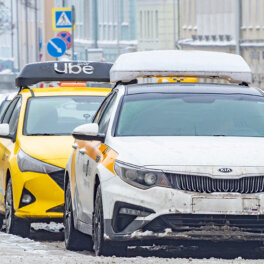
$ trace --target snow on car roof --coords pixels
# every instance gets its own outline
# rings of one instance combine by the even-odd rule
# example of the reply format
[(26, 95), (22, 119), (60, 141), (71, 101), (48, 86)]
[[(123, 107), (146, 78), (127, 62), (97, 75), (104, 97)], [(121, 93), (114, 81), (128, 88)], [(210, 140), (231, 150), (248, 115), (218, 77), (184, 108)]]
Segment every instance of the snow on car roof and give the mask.
[(170, 76), (182, 76), (208, 78), (218, 78), (227, 80), (234, 83), (252, 83), (252, 73), (248, 65), (241, 56), (233, 54), (220, 52), (200, 51), (158, 50), (160, 51), (146, 51), (122, 54), (116, 61), (110, 71), (110, 78), (111, 82), (124, 81), (130, 81), (139, 77)]

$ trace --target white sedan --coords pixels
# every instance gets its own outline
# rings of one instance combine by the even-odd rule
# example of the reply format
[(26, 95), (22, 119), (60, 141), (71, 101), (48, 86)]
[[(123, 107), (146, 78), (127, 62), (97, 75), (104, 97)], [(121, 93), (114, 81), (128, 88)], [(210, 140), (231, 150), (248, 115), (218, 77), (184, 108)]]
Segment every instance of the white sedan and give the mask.
[[(229, 72), (219, 72), (218, 77), (227, 76), (232, 82), (241, 84), (164, 83), (132, 84), (120, 83), (105, 100), (98, 111), (92, 123), (78, 127), (72, 132), (75, 139), (74, 150), (67, 165), (65, 177), (65, 242), (68, 249), (79, 249), (83, 248), (94, 249), (97, 255), (125, 254), (127, 245), (157, 243), (161, 240), (165, 240), (172, 244), (175, 239), (234, 240), (263, 240), (264, 224), (264, 167), (263, 163), (264, 145), (264, 95), (261, 90), (247, 86), (246, 80), (250, 80), (250, 71), (246, 64), (245, 68), (238, 66)], [(118, 76), (118, 60), (111, 70), (114, 81)], [(228, 55), (227, 65), (231, 63), (234, 55)], [(126, 78), (123, 70), (122, 78), (127, 81), (132, 72)], [(135, 73), (137, 78), (140, 71), (146, 73), (142, 68)], [(164, 74), (173, 72), (174, 69), (167, 69)], [(232, 76), (236, 69), (241, 75)], [(207, 75), (200, 72), (194, 77)], [(215, 62), (209, 67), (212, 72)], [(153, 69), (153, 76), (158, 75)], [(201, 64), (205, 60), (198, 60)]]

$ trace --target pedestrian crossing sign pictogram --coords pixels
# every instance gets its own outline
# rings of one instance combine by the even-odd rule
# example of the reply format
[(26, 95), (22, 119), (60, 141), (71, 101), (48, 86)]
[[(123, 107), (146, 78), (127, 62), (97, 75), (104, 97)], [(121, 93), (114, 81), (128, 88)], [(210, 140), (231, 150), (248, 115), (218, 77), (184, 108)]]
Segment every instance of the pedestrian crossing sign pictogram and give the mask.
[(52, 14), (53, 30), (56, 31), (68, 31), (72, 30), (72, 9), (70, 8), (53, 8), (52, 10)]

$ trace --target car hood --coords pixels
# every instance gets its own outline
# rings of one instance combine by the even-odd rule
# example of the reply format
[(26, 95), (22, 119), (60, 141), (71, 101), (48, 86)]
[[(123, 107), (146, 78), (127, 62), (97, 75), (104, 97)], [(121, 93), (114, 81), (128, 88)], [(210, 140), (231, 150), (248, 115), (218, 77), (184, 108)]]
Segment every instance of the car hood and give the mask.
[(73, 136), (23, 136), (20, 141), (20, 148), (27, 154), (37, 159), (54, 165), (60, 167), (65, 168), (68, 159), (72, 151), (72, 145), (74, 141)]
[(111, 143), (111, 147), (113, 146), (114, 150), (118, 152), (118, 160), (136, 165), (150, 167), (157, 167), (165, 170), (194, 171), (192, 172), (202, 171), (206, 171), (211, 174), (218, 174), (215, 169), (234, 167), (243, 167), (250, 171), (250, 167), (260, 167), (259, 169), (264, 172), (264, 145), (264, 138), (230, 137), (200, 137), (195, 137), (115, 137)]

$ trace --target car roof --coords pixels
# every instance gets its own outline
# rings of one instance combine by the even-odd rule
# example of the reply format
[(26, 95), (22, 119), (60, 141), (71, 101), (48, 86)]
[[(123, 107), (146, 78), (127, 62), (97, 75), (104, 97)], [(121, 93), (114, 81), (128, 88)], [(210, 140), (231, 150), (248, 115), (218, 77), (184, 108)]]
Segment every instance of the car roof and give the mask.
[(30, 97), (34, 94), (34, 96), (69, 96), (74, 95), (79, 96), (77, 95), (83, 96), (81, 95), (92, 96), (105, 96), (112, 91), (108, 88), (97, 88), (91, 87), (93, 88), (85, 87), (48, 87), (46, 88), (36, 88), (28, 89), (26, 88), (20, 91), (20, 92), (23, 96)]
[(257, 88), (240, 85), (219, 84), (205, 83), (155, 83), (151, 84), (150, 83), (146, 84), (139, 84), (125, 85), (126, 89), (126, 94), (131, 95), (131, 94), (154, 93), (178, 93), (213, 94), (240, 94), (260, 96), (264, 96), (263, 92)]

